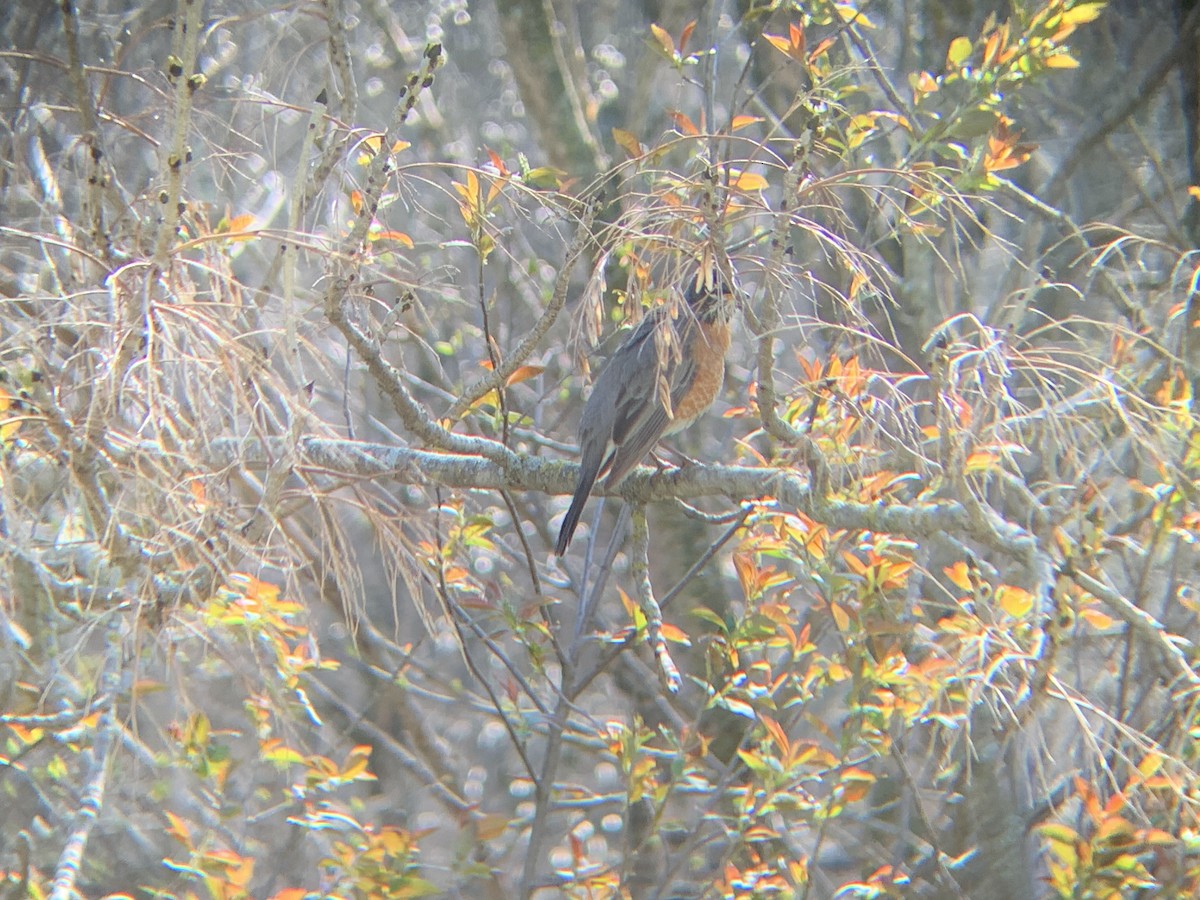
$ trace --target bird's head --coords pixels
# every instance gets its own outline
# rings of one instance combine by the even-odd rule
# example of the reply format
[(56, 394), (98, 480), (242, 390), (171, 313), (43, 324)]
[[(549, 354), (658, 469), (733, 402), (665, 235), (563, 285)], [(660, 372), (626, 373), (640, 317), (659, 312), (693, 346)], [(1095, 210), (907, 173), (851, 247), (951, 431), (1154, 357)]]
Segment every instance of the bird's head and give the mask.
[(731, 318), (738, 295), (736, 285), (712, 268), (701, 267), (689, 282), (685, 294), (686, 301), (699, 319), (710, 321), (716, 319), (727, 321)]

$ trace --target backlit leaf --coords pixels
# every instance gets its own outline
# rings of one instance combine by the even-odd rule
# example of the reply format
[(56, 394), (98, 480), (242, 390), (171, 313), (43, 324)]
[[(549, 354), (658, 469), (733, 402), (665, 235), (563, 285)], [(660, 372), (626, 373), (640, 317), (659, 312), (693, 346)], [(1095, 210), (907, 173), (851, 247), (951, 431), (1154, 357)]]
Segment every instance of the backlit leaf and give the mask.
[(947, 69), (960, 69), (972, 53), (972, 42), (967, 38), (963, 36), (959, 36), (952, 41), (947, 52)]
[(617, 128), (612, 128), (611, 133), (615, 143), (624, 150), (631, 159), (639, 157), (645, 152), (643, 147), (636, 137), (631, 132)]
[(1034, 598), (1030, 592), (1011, 585), (1001, 584), (996, 590), (996, 599), (1001, 608), (1009, 615), (1015, 618), (1024, 618), (1033, 610)]
[(531, 379), (545, 372), (545, 366), (527, 365), (523, 365), (516, 368), (506, 381), (506, 385), (515, 385)]
[(650, 27), (651, 32), (660, 47), (667, 56), (674, 58), (676, 50), (673, 40), (667, 31), (659, 25), (652, 23)]
[(1080, 63), (1066, 51), (1063, 51), (1050, 56), (1045, 59), (1045, 65), (1049, 68), (1074, 69), (1079, 67)]

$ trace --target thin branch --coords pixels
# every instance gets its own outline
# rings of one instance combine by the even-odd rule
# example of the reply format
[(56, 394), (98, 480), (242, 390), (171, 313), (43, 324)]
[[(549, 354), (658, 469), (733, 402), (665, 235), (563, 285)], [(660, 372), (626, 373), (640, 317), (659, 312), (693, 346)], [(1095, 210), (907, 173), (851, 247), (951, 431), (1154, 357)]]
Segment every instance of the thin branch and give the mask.
[(532, 328), (522, 341), (495, 370), (465, 389), (462, 395), (446, 412), (444, 418), (450, 421), (457, 421), (476, 402), (491, 391), (501, 388), (537, 347), (541, 346), (545, 336), (555, 322), (565, 304), (574, 266), (593, 238), (592, 229), (596, 208), (594, 201), (586, 206), (573, 239), (564, 257), (549, 304)]
[(1184, 680), (1192, 691), (1200, 690), (1200, 676), (1191, 668), (1181, 647), (1192, 647), (1191, 642), (1179, 636), (1170, 636), (1165, 627), (1147, 612), (1137, 607), (1117, 591), (1086, 573), (1071, 569), (1068, 575), (1083, 589), (1097, 598), (1119, 618), (1127, 624), (1137, 636), (1160, 651), (1168, 666), (1176, 676)]
[(50, 900), (71, 900), (78, 895), (75, 885), (79, 877), (90, 834), (104, 802), (108, 764), (117, 733), (117, 725), (115, 713), (117, 693), (120, 687), (122, 654), (121, 620), (114, 617), (106, 634), (107, 650), (99, 680), (99, 692), (105, 699), (95, 730), (90, 769), (85, 779), (76, 816), (56, 866)]
[(174, 86), (173, 128), (168, 153), (163, 162), (162, 182), (165, 186), (158, 197), (161, 213), (154, 257), (155, 266), (161, 271), (166, 271), (170, 250), (175, 238), (181, 210), (184, 167), (190, 159), (187, 143), (194, 94), (204, 85), (204, 75), (195, 71), (201, 33), (202, 0), (178, 0), (175, 17), (175, 29), (172, 45), (173, 51), (167, 62), (167, 74)]

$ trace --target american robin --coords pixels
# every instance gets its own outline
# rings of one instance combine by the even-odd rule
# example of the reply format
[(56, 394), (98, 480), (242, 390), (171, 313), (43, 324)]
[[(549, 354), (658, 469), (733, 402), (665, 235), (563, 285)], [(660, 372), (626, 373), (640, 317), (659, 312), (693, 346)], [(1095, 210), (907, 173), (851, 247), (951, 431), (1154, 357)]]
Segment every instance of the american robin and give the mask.
[(614, 487), (643, 459), (664, 434), (674, 433), (692, 423), (712, 404), (723, 383), (726, 353), (730, 343), (731, 289), (723, 283), (706, 283), (698, 276), (686, 293), (687, 306), (675, 315), (677, 307), (668, 303), (652, 309), (601, 370), (583, 410), (579, 428), (580, 470), (572, 501), (560, 528), (555, 554), (562, 556), (567, 550), (585, 504), (598, 477), (607, 469), (606, 486)]

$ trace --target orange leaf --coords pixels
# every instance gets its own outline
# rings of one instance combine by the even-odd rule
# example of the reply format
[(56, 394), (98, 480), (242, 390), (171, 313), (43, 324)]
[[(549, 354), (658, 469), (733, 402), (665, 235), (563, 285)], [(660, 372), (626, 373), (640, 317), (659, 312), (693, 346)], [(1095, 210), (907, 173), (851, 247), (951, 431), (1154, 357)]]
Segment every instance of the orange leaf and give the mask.
[(412, 250), (415, 246), (410, 236), (403, 232), (389, 230), (373, 233), (370, 237), (371, 241), (390, 240), (400, 244)]
[(744, 595), (748, 598), (753, 597), (754, 586), (757, 580), (755, 576), (757, 569), (752, 556), (750, 554), (738, 552), (733, 554), (733, 561)]
[(769, 183), (765, 177), (756, 173), (742, 172), (731, 168), (730, 173), (733, 178), (732, 185), (739, 190), (749, 192), (768, 189)]
[(611, 133), (615, 143), (625, 151), (628, 156), (632, 159), (640, 157), (644, 153), (644, 149), (636, 137), (631, 132), (617, 128), (612, 128)]
[(166, 833), (173, 837), (186, 847), (192, 847), (192, 841), (190, 829), (187, 824), (182, 818), (171, 812), (163, 810), (170, 823), (169, 827), (166, 829)]
[(776, 746), (781, 752), (786, 754), (790, 748), (790, 743), (785, 733), (779, 723), (765, 714), (760, 714), (759, 718), (762, 723), (774, 742)]
[(865, 770), (854, 767), (850, 767), (843, 773), (841, 783), (843, 790), (843, 796), (846, 802), (854, 802), (865, 797), (876, 780), (875, 776)]
[(685, 136), (695, 136), (699, 134), (699, 130), (686, 114), (677, 110), (670, 113), (677, 129)]
[(985, 44), (983, 55), (982, 67), (987, 68), (995, 61), (1001, 40), (1001, 36), (999, 30), (992, 33), (988, 38)]
[(968, 473), (973, 473), (986, 471), (994, 467), (999, 461), (1000, 457), (995, 453), (988, 451), (977, 451), (969, 455), (965, 463), (965, 468)]
[(650, 28), (651, 32), (657, 42), (665, 54), (669, 57), (674, 58), (676, 51), (675, 45), (673, 40), (667, 31), (657, 24), (651, 23)]
[(831, 37), (827, 37), (819, 43), (809, 55), (806, 61), (810, 64), (828, 51), (835, 44), (835, 38)]
[(1114, 619), (1106, 614), (1092, 607), (1087, 607), (1079, 611), (1079, 616), (1093, 628), (1101, 631), (1105, 631), (1113, 627), (1115, 623)]
[(922, 71), (916, 76), (914, 90), (922, 94), (929, 94), (937, 91), (941, 88), (936, 80), (928, 71)]
[(949, 567), (945, 567), (943, 571), (952, 583), (962, 590), (970, 592), (973, 588), (968, 572), (966, 561), (960, 561)]
[(731, 131), (737, 131), (756, 123), (764, 121), (764, 117), (760, 117), (745, 115), (734, 116), (731, 125)]
[(660, 627), (660, 634), (662, 638), (670, 642), (686, 646), (691, 646), (690, 639), (686, 633), (678, 627), (669, 623), (663, 622)]
[(243, 214), (228, 221), (224, 221), (218, 225), (217, 233), (231, 233), (244, 232), (250, 229), (254, 222), (255, 218), (254, 214)]
[(1026, 616), (1032, 611), (1034, 604), (1034, 596), (1028, 591), (1011, 585), (1003, 584), (996, 588), (996, 599), (1001, 608), (1009, 615), (1014, 618), (1022, 618)]
[(618, 592), (623, 606), (628, 617), (636, 621), (637, 616), (641, 612), (639, 607), (633, 600), (622, 588), (618, 587)]
[(545, 371), (545, 366), (527, 365), (523, 365), (516, 368), (506, 381), (506, 385), (514, 385), (531, 379), (541, 374)]
[(501, 157), (489, 148), (486, 151), (493, 166), (501, 176), (506, 177), (510, 174), (506, 166)]
[(687, 44), (696, 26), (696, 20), (692, 20), (685, 25), (681, 33), (678, 45), (678, 49), (681, 54), (684, 53)]
[(791, 23), (789, 26), (789, 40), (792, 50), (790, 54), (792, 57), (798, 60), (802, 59), (806, 50), (806, 39), (802, 23)]
[(762, 36), (773, 46), (781, 52), (791, 57), (791, 45), (789, 39), (781, 36), (769, 34), (764, 32)]
[(1047, 68), (1053, 68), (1072, 69), (1080, 67), (1079, 61), (1072, 56), (1067, 51), (1063, 51), (1050, 56), (1045, 59), (1045, 64)]

